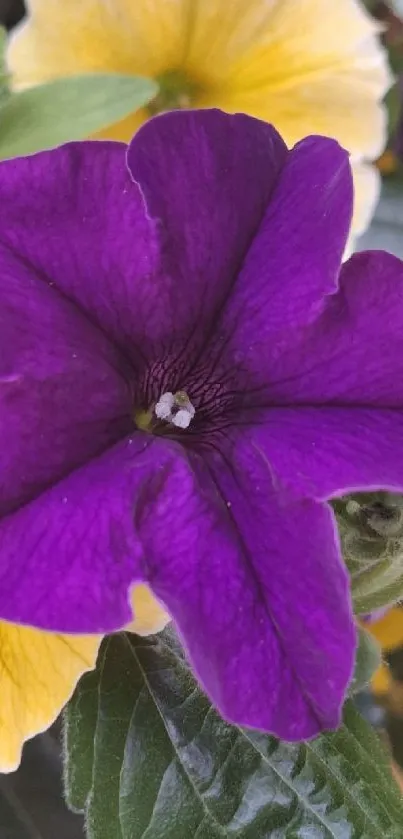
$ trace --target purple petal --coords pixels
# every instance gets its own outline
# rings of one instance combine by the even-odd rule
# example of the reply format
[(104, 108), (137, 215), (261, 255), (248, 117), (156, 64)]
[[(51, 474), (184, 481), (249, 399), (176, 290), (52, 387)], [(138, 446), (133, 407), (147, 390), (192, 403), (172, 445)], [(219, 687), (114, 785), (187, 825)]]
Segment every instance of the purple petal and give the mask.
[(159, 537), (154, 528), (152, 514), (145, 508), (139, 525), (148, 567), (148, 578), (154, 591), (167, 606), (177, 624), (198, 677), (224, 717), (236, 723), (270, 731), (289, 740), (311, 737), (323, 729), (338, 726), (345, 689), (351, 675), (356, 640), (346, 577), (332, 514), (329, 508), (306, 499), (294, 500), (275, 482), (267, 459), (254, 444), (240, 440), (229, 465), (218, 455), (210, 462), (211, 476), (194, 456), (192, 465), (198, 474), (200, 491), (187, 501), (187, 528), (174, 527), (168, 534), (161, 563)]
[(259, 425), (254, 432), (257, 444), (264, 453), (278, 478), (296, 496), (323, 500), (351, 492), (384, 490), (403, 491), (403, 468), (400, 453), (403, 449), (403, 417), (400, 410), (377, 410), (369, 408), (301, 407), (270, 409), (260, 415)]
[[(161, 307), (154, 316), (155, 297), (148, 285), (160, 262), (153, 227), (146, 218), (144, 203), (138, 188), (133, 184), (126, 167), (126, 145), (118, 143), (98, 142), (71, 144), (26, 158), (14, 159), (0, 164), (0, 242), (14, 251), (26, 264), (33, 276), (40, 276), (73, 301), (121, 347), (125, 353), (139, 363), (143, 362), (141, 338), (145, 334), (161, 331)], [(164, 318), (165, 336), (172, 325)]]
[(145, 505), (159, 537), (159, 560), (163, 562), (165, 545), (171, 531), (186, 529), (187, 523), (186, 503), (190, 484), (193, 492), (194, 478), (189, 468), (185, 452), (179, 445), (137, 433), (77, 470), (20, 510), (0, 520), (1, 567), (0, 580), (0, 614), (3, 619), (60, 632), (105, 632), (119, 629), (131, 620), (132, 612), (129, 603), (129, 588), (133, 582), (145, 580), (145, 559), (136, 528), (136, 520)]
[(7, 513), (106, 448), (128, 430), (131, 406), (130, 391), (127, 381), (128, 372), (125, 360), (99, 330), (67, 299), (22, 259), (0, 244), (0, 475), (0, 515)]
[[(242, 115), (230, 116), (214, 111), (169, 113), (149, 122), (136, 135), (127, 154), (132, 178), (125, 166), (125, 146), (106, 142), (72, 144), (27, 158), (0, 163), (0, 241), (14, 248), (29, 264), (75, 301), (142, 367), (145, 353), (158, 355), (161, 346), (171, 349), (177, 336), (183, 342), (195, 333), (204, 341), (219, 308), (235, 280), (240, 265), (258, 227), (288, 151), (276, 131), (264, 123)], [(143, 194), (153, 220), (146, 217)]]
[(283, 353), (292, 352), (299, 344), (302, 329), (319, 316), (326, 304), (326, 298), (337, 290), (340, 266), (348, 234), (352, 210), (352, 178), (347, 154), (334, 140), (318, 137), (310, 137), (296, 145), (291, 152), (267, 207), (266, 214), (248, 254), (219, 326), (219, 331), (233, 336), (228, 351), (235, 364), (241, 364), (254, 379), (256, 385), (268, 383), (268, 374), (275, 378)]
[(278, 358), (270, 383), (271, 403), (281, 401), (295, 404), (375, 407), (384, 408), (403, 408), (403, 262), (388, 253), (372, 251), (355, 254), (341, 269), (338, 293), (328, 298), (322, 316), (299, 336), (298, 346), (292, 346)]
[(172, 327), (176, 324), (183, 330), (196, 329), (200, 338), (206, 342), (206, 325), (211, 328), (211, 319), (220, 309), (233, 286), (244, 258), (259, 226), (288, 155), (285, 144), (272, 126), (240, 114), (231, 116), (216, 110), (204, 110), (196, 112), (176, 112), (162, 115), (144, 125), (135, 136), (128, 150), (128, 165), (133, 178), (139, 185), (144, 196), (150, 217), (156, 220), (160, 236), (164, 280), (159, 280), (159, 291), (165, 296), (165, 306), (173, 312)]

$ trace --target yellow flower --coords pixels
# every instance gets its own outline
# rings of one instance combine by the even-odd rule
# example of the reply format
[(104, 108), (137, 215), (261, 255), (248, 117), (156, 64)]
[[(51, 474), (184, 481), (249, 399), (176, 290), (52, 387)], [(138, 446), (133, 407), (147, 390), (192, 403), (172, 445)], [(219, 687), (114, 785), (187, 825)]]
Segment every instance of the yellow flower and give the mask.
[[(102, 636), (58, 635), (4, 622), (0, 623), (0, 772), (14, 771), (18, 766), (24, 741), (49, 727), (72, 694), (79, 678), (86, 671), (94, 667)], [(143, 635), (158, 631), (167, 623), (168, 618), (145, 586), (136, 586), (133, 595), (133, 608), (136, 619), (129, 629)]]
[(217, 107), (229, 112), (242, 111), (273, 123), (290, 146), (307, 134), (317, 133), (333, 136), (351, 152), (356, 186), (356, 202), (353, 232), (358, 235), (368, 224), (378, 196), (379, 174), (365, 162), (375, 159), (383, 149), (385, 138), (385, 115), (381, 100), (391, 81), (385, 55), (377, 39), (378, 26), (357, 0), (174, 0), (28, 0), (29, 16), (12, 37), (8, 53), (8, 61), (16, 89), (62, 76), (93, 71), (113, 71), (152, 77), (161, 83), (161, 94), (151, 105), (110, 128), (102, 135), (127, 141), (141, 123), (157, 110), (175, 107)]
[[(379, 643), (384, 653), (388, 653), (397, 648), (403, 646), (403, 608), (396, 607), (387, 611), (385, 615), (375, 622), (366, 627)], [(374, 675), (372, 682), (372, 687), (375, 694), (380, 695), (384, 695), (388, 694), (391, 688), (391, 679), (388, 666), (384, 663)]]

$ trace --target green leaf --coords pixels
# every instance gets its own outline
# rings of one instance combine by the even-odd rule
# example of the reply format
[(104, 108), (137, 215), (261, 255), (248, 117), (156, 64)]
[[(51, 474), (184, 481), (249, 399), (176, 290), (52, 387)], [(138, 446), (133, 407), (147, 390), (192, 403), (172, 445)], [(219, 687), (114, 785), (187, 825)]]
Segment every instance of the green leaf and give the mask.
[[(220, 718), (196, 683), (170, 630), (147, 639), (123, 633), (106, 639), (102, 646), (96, 672), (98, 690), (90, 683), (91, 700), (83, 688), (84, 677), (66, 714), (66, 781), (68, 801), (85, 803), (88, 839), (226, 839), (309, 839), (399, 839), (403, 822), (403, 802), (389, 772), (388, 761), (380, 742), (349, 700), (340, 729), (304, 744), (283, 743), (267, 735), (230, 726)], [(87, 766), (90, 739), (93, 743), (91, 783), (88, 770), (72, 770), (83, 758)], [(94, 732), (94, 698), (97, 697), (97, 714)], [(76, 788), (82, 775), (82, 791)]]
[[(83, 675), (70, 702), (67, 707), (65, 715), (64, 738), (64, 752), (66, 756), (64, 771), (67, 803), (73, 812), (84, 812), (88, 795), (91, 789), (94, 754), (94, 741), (97, 722), (98, 708), (98, 672), (94, 670)], [(102, 660), (106, 650), (105, 646), (99, 654), (98, 668), (102, 667)]]
[(379, 666), (382, 660), (381, 649), (373, 637), (362, 626), (357, 626), (358, 638), (358, 646), (356, 654), (356, 660), (353, 678), (349, 687), (349, 695), (353, 695), (359, 692), (369, 683), (372, 676)]
[(159, 90), (152, 80), (130, 76), (114, 74), (93, 74), (64, 78), (11, 95), (0, 110), (0, 158), (31, 154), (41, 149), (53, 147), (68, 141), (81, 139), (123, 118), (151, 100)]

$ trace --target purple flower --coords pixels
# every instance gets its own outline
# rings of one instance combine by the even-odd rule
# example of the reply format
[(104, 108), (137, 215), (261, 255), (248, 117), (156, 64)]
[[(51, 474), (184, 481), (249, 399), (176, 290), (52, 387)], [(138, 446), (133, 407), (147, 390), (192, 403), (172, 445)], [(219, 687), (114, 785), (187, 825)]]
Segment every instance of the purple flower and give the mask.
[(129, 590), (136, 581), (146, 582), (171, 613), (199, 679), (225, 718), (291, 739), (305, 738), (338, 724), (341, 704), (351, 675), (356, 641), (346, 574), (329, 497), (362, 489), (403, 488), (403, 267), (396, 258), (380, 252), (358, 254), (340, 269), (351, 217), (352, 189), (348, 155), (332, 140), (311, 136), (289, 152), (274, 128), (245, 116), (206, 111), (174, 113), (153, 119), (138, 132), (127, 152), (123, 144), (103, 142), (75, 144), (0, 165), (0, 377), (1, 384), (0, 617), (60, 632), (110, 632), (130, 621)]

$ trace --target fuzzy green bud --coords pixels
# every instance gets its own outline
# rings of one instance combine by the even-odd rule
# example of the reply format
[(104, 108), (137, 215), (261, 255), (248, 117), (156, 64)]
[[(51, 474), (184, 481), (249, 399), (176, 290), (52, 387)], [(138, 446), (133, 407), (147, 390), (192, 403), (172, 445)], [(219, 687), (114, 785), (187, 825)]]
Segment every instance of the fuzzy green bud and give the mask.
[(356, 494), (335, 500), (333, 504), (340, 535), (343, 554), (351, 579), (351, 588), (355, 612), (359, 614), (365, 614), (388, 605), (395, 603), (403, 597), (403, 496), (395, 493), (378, 492)]

